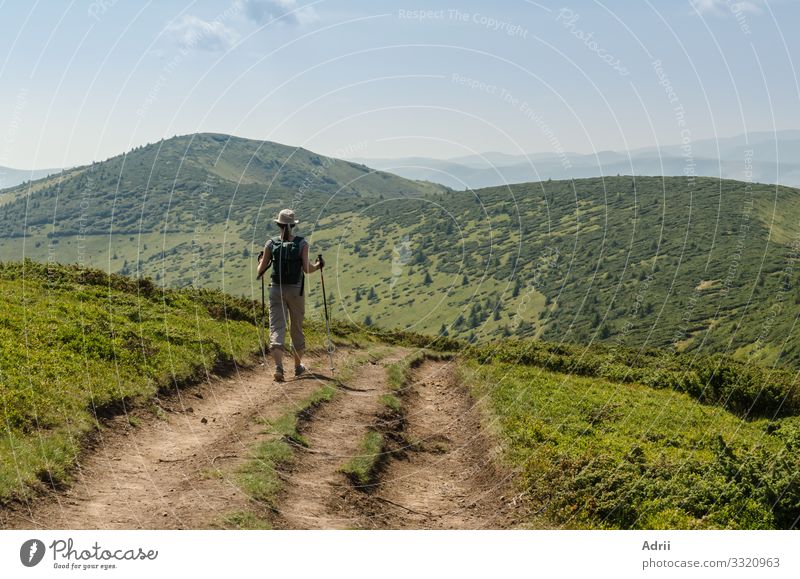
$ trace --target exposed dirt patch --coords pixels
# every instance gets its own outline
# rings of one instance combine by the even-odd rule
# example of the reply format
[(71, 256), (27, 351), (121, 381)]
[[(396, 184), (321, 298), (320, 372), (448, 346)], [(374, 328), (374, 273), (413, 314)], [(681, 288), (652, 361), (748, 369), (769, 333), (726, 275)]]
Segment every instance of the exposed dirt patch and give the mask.
[(517, 523), (510, 484), (510, 474), (501, 472), (497, 464), (498, 450), (481, 429), (479, 412), (465, 387), (457, 381), (451, 362), (426, 361), (414, 374), (414, 379), (403, 396), (405, 404), (405, 446), (394, 450), (375, 488), (365, 492), (353, 491), (352, 499), (361, 515), (361, 526), (365, 528), (418, 529), (486, 529), (514, 527)]

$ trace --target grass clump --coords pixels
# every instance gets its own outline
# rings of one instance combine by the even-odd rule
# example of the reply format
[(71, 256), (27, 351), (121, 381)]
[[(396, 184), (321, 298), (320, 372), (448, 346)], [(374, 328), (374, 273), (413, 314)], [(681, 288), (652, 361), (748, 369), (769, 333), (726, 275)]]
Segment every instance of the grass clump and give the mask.
[(381, 403), (388, 409), (393, 412), (400, 412), (403, 407), (402, 401), (396, 396), (392, 394), (383, 394), (379, 399)]
[(296, 409), (279, 417), (278, 419), (265, 422), (270, 427), (268, 432), (278, 435), (284, 440), (305, 447), (309, 445), (299, 432), (299, 424), (308, 417), (313, 410), (320, 405), (331, 400), (336, 395), (336, 388), (326, 385), (311, 393), (307, 398), (300, 402)]
[(277, 497), (282, 485), (279, 473), (279, 468), (288, 464), (293, 460), (293, 450), (291, 444), (281, 438), (262, 442), (256, 446), (251, 455), (251, 460), (238, 471), (238, 483), (245, 492), (254, 499), (262, 502), (275, 509)]
[(373, 480), (383, 456), (383, 451), (384, 439), (383, 435), (376, 431), (370, 429), (361, 441), (359, 451), (359, 455), (353, 457), (344, 465), (339, 470), (346, 475), (354, 484), (362, 486), (369, 484)]
[(396, 392), (403, 390), (411, 382), (413, 369), (421, 364), (430, 354), (424, 350), (419, 350), (414, 352), (400, 361), (390, 365), (387, 368), (387, 377), (389, 388)]

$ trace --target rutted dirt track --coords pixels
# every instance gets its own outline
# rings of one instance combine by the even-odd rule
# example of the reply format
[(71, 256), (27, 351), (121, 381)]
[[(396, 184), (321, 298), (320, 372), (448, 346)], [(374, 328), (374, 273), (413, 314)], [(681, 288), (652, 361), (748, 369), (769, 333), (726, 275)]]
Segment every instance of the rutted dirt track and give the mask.
[(414, 374), (414, 379), (403, 394), (406, 405), (406, 422), (400, 447), (391, 454), (386, 468), (375, 487), (362, 502), (366, 509), (368, 528), (419, 529), (484, 529), (507, 528), (515, 524), (508, 473), (501, 473), (497, 466), (498, 450), (482, 432), (477, 408), (463, 386), (458, 383), (451, 362), (426, 361)]
[[(328, 380), (319, 374), (277, 384), (265, 367), (242, 371), (228, 378), (215, 378), (162, 402), (161, 412), (140, 412), (133, 427), (121, 416), (100, 434), (93, 449), (84, 454), (70, 490), (53, 492), (30, 503), (0, 512), (0, 528), (167, 529), (207, 528), (216, 526), (231, 512), (249, 512), (268, 519), (276, 528), (320, 528), (504, 528), (515, 525), (513, 510), (509, 507), (507, 478), (496, 468), (496, 450), (481, 430), (479, 416), (465, 388), (457, 383), (451, 362), (426, 361), (414, 374), (414, 379), (400, 395), (405, 407), (405, 422), (399, 425), (375, 483), (364, 489), (356, 489), (338, 469), (359, 451), (359, 443), (385, 409), (379, 397), (389, 392), (385, 367), (409, 353), (401, 348), (394, 348), (379, 361), (365, 361), (356, 367), (331, 401), (320, 406), (300, 429), (309, 447), (296, 447), (294, 462), (282, 472), (283, 487), (275, 513), (248, 497), (236, 484), (236, 470), (249, 459), (252, 447), (263, 437), (265, 421), (284, 415)], [(310, 368), (326, 369), (327, 359), (309, 358)], [(351, 352), (339, 352), (336, 364), (343, 364)]]
[(380, 396), (388, 392), (385, 365), (399, 361), (405, 352), (399, 350), (382, 359), (380, 363), (367, 363), (356, 369), (352, 378), (336, 399), (322, 407), (303, 431), (303, 435), (309, 444), (308, 448), (298, 450), (299, 458), (295, 467), (290, 471), (286, 485), (286, 491), (279, 505), (281, 527), (295, 529), (357, 528), (359, 521), (348, 512), (348, 497), (350, 485), (346, 478), (338, 469), (352, 457), (358, 454), (360, 441), (374, 422), (377, 414), (381, 411)]

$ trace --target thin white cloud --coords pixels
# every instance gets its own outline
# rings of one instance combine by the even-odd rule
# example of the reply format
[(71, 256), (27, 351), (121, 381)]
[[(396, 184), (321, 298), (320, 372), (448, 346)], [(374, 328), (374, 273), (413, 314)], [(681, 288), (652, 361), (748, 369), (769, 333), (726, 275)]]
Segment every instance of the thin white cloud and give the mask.
[(692, 6), (702, 15), (725, 16), (738, 13), (745, 13), (760, 14), (762, 10), (758, 4), (749, 0), (734, 1), (730, 0), (691, 0)]
[(297, 0), (239, 0), (245, 16), (256, 24), (263, 25), (279, 18), (286, 24), (301, 25), (311, 23), (319, 19), (317, 12), (310, 6), (299, 6)]
[(230, 49), (238, 38), (238, 34), (232, 29), (217, 20), (209, 22), (192, 15), (186, 15), (179, 22), (171, 24), (167, 27), (167, 32), (184, 48), (211, 51), (222, 51)]

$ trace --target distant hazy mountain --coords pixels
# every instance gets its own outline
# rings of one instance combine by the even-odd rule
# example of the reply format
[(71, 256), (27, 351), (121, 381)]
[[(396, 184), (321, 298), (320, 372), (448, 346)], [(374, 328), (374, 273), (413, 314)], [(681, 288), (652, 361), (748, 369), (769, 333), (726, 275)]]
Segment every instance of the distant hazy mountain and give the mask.
[(0, 190), (7, 188), (16, 186), (26, 181), (36, 180), (61, 171), (58, 169), (30, 170), (23, 170), (0, 166)]
[(681, 175), (692, 168), (695, 175), (796, 186), (800, 186), (800, 130), (788, 130), (775, 133), (760, 132), (726, 138), (701, 140), (691, 143), (691, 152), (678, 145), (642, 148), (629, 151), (602, 151), (595, 154), (565, 153), (561, 155), (550, 153), (537, 153), (526, 155), (514, 155), (492, 152), (443, 160), (422, 157), (358, 159), (351, 160), (411, 179), (432, 181), (457, 189), (474, 188), (552, 179), (561, 179), (624, 175), (672, 176)]

